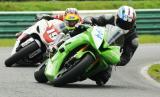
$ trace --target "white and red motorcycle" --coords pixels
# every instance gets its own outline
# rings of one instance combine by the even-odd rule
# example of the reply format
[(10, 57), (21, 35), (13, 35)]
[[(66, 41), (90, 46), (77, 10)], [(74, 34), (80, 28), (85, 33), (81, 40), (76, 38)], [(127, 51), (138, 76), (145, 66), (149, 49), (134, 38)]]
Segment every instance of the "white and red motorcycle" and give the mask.
[(59, 20), (54, 19), (49, 21), (42, 19), (26, 30), (21, 33), (18, 37), (14, 46), (10, 57), (5, 60), (5, 66), (10, 67), (14, 65), (14, 64), (23, 65), (34, 65), (38, 63), (41, 63), (48, 58), (48, 48), (52, 48), (52, 47), (57, 45), (60, 40), (64, 35), (65, 34), (61, 33), (61, 28), (62, 30), (64, 26), (65, 27), (63, 22)]

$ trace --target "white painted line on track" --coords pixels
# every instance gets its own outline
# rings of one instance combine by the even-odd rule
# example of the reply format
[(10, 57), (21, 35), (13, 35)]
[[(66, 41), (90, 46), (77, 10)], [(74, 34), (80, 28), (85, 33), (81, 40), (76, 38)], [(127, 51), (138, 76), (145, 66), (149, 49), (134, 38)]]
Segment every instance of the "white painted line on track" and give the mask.
[(147, 72), (150, 67), (154, 64), (159, 64), (160, 62), (157, 62), (146, 66), (141, 69), (141, 71), (140, 71), (143, 76), (153, 85), (157, 87), (160, 87), (160, 83), (155, 80), (149, 76), (149, 74)]

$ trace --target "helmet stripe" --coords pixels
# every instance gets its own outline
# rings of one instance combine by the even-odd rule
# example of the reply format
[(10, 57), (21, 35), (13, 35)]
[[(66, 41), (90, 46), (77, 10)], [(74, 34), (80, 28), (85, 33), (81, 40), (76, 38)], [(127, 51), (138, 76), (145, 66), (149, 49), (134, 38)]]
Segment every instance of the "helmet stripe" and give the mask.
[(125, 19), (125, 7), (123, 7), (122, 10), (122, 19)]
[(128, 8), (128, 15), (130, 15), (130, 8)]

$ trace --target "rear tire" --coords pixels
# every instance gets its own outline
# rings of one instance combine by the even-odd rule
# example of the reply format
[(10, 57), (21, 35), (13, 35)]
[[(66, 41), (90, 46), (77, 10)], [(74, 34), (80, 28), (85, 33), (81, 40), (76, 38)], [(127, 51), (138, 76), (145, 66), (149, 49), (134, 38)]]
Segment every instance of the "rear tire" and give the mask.
[(85, 71), (95, 60), (91, 54), (85, 54), (84, 58), (83, 56), (80, 62), (76, 65), (73, 67), (68, 71), (61, 76), (56, 78), (53, 82), (53, 85), (57, 87), (59, 87), (65, 85), (65, 84), (77, 81), (78, 80), (74, 80), (76, 79), (82, 75), (82, 73), (83, 75)]
[(20, 60), (24, 57), (28, 55), (30, 53), (38, 49), (40, 47), (38, 45), (35, 41), (33, 42), (21, 49), (17, 52), (11, 56), (9, 58), (5, 60), (5, 65), (6, 67), (10, 67), (14, 64)]

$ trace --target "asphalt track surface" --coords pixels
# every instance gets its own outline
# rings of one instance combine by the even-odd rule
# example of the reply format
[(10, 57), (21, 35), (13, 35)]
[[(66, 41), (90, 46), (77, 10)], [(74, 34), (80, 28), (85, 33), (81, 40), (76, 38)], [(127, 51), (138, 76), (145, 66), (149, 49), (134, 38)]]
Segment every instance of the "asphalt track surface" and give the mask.
[(14, 67), (8, 68), (10, 67), (5, 67), (4, 62), (5, 59), (10, 55), (11, 49), (12, 48), (0, 48), (0, 97), (160, 97), (160, 87), (159, 87), (155, 84), (154, 84), (144, 77), (140, 72), (143, 67), (149, 64), (153, 63), (160, 62), (160, 44), (156, 45), (152, 44), (153, 45), (140, 45), (138, 49), (133, 58), (127, 66), (123, 67), (119, 67), (113, 68), (112, 76), (108, 83), (103, 87), (100, 87), (96, 86), (95, 82), (88, 80), (80, 82), (75, 83), (64, 87), (59, 88), (54, 86), (50, 84), (41, 84), (36, 82), (33, 75), (36, 68), (37, 67)]

